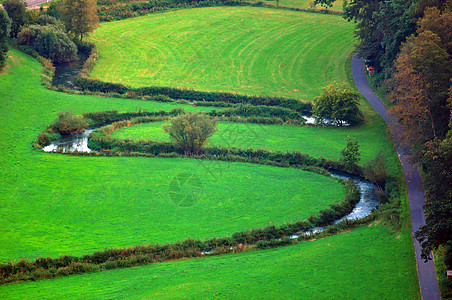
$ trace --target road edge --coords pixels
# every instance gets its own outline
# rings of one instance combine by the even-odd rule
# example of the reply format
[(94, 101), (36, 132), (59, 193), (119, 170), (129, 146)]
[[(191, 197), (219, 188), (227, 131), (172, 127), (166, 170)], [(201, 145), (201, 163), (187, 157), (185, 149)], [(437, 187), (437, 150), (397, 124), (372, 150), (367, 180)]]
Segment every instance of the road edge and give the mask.
[(364, 67), (363, 61), (356, 52), (352, 57), (351, 66), (352, 76), (356, 87), (368, 102), (377, 112), (387, 124), (394, 142), (399, 159), (402, 166), (407, 185), (408, 196), (410, 207), (411, 229), (419, 283), (422, 300), (441, 299), (440, 293), (433, 260), (426, 262), (421, 258), (421, 248), (419, 242), (414, 238), (414, 234), (421, 226), (425, 224), (425, 216), (423, 207), (425, 203), (425, 195), (419, 170), (416, 164), (412, 164), (408, 161), (408, 157), (398, 141), (397, 136), (401, 129), (398, 125), (395, 117), (389, 113), (386, 106), (371, 89), (368, 83)]

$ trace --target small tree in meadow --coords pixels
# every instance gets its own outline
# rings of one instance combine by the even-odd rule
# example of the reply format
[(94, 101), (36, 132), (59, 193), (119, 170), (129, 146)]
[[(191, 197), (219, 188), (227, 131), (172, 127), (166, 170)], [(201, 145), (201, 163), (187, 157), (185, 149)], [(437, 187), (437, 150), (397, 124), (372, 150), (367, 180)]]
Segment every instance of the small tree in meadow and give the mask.
[(214, 134), (217, 130), (216, 126), (217, 126), (216, 120), (206, 115), (197, 113), (185, 113), (187, 114), (180, 115), (172, 119), (169, 125), (164, 125), (163, 129), (170, 135), (170, 139), (180, 148), (189, 153), (195, 153), (199, 151), (205, 143), (208, 138)]
[(327, 120), (339, 126), (343, 126), (345, 122), (351, 125), (355, 125), (361, 123), (363, 119), (359, 107), (359, 94), (355, 91), (352, 90), (344, 84), (339, 84), (335, 82), (323, 88), (320, 96), (315, 98), (313, 102), (313, 107), (312, 111), (317, 123), (322, 124), (327, 122)]
[(342, 156), (341, 160), (345, 165), (347, 169), (347, 170), (351, 171), (357, 168), (357, 163), (358, 163), (360, 159), (360, 153), (359, 146), (358, 142), (354, 139), (347, 137), (347, 142), (345, 147), (341, 152), (341, 156)]
[(53, 132), (57, 132), (63, 135), (66, 135), (72, 133), (82, 132), (86, 130), (89, 126), (89, 122), (80, 115), (76, 116), (73, 115), (72, 111), (65, 111), (58, 114), (58, 118), (54, 122), (53, 124), (49, 126), (49, 129), (53, 131)]

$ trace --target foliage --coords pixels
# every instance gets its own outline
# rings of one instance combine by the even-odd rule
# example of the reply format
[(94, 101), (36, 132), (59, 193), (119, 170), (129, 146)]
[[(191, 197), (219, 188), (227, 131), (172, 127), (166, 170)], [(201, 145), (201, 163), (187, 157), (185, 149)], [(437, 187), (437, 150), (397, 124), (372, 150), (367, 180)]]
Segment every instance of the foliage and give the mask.
[(334, 2), (337, 0), (314, 0), (313, 3), (314, 5), (321, 4), (321, 6), (325, 7), (327, 9), (332, 7)]
[(350, 89), (344, 84), (333, 83), (323, 88), (320, 96), (315, 98), (313, 102), (313, 114), (317, 123), (323, 124), (329, 122), (337, 125), (342, 126), (346, 123), (353, 125), (361, 123), (363, 119), (362, 115), (359, 109), (359, 93)]
[(65, 111), (58, 114), (58, 118), (54, 121), (52, 125), (49, 126), (49, 129), (60, 134), (65, 135), (72, 133), (82, 132), (86, 130), (89, 126), (88, 121), (81, 116), (74, 116), (72, 111)]
[(28, 3), (24, 0), (4, 0), (2, 4), (3, 5), (3, 9), (7, 12), (9, 16), (12, 21), (10, 33), (11, 37), (15, 38), (19, 32), (22, 26), (24, 26), (28, 21), (26, 7)]
[(67, 31), (73, 36), (83, 41), (83, 37), (88, 35), (91, 32), (98, 27), (99, 19), (97, 15), (96, 6), (96, 0), (62, 0), (60, 8), (61, 12), (61, 16), (66, 26)]
[(361, 153), (360, 152), (358, 141), (349, 137), (347, 137), (347, 142), (345, 148), (341, 150), (341, 160), (345, 165), (348, 170), (354, 170), (357, 166), (358, 161), (359, 163)]
[(366, 179), (379, 185), (380, 187), (384, 187), (386, 182), (387, 177), (386, 166), (386, 160), (384, 156), (384, 153), (380, 150), (373, 160), (370, 161), (366, 163), (363, 169), (363, 172)]
[(217, 131), (216, 127), (217, 123), (215, 119), (209, 117), (198, 113), (187, 113), (171, 119), (170, 124), (163, 127), (165, 131), (169, 134), (172, 141), (180, 148), (189, 153), (196, 153), (200, 151), (207, 139)]
[(49, 15), (43, 14), (41, 14), (38, 18), (36, 22), (37, 24), (42, 26), (46, 26), (50, 25), (58, 29), (63, 32), (67, 31), (66, 30), (64, 24), (61, 20), (57, 19), (54, 17)]
[[(49, 24), (44, 26), (40, 25), (32, 25), (21, 30), (17, 37), (18, 43), (29, 46), (39, 53), (42, 56), (51, 60), (56, 63), (69, 62), (77, 59), (77, 46), (73, 43), (62, 29), (62, 24), (56, 20), (52, 20), (49, 17), (41, 20), (43, 23), (51, 21)], [(50, 23), (54, 21), (54, 24)]]
[(11, 21), (8, 15), (4, 9), (0, 7), (0, 72), (3, 68), (7, 57), (8, 49), (8, 43), (7, 38), (9, 35), (9, 33), (11, 25)]
[[(420, 25), (417, 36), (411, 36), (403, 46), (395, 65), (397, 70), (392, 81), (393, 89), (391, 99), (394, 105), (393, 110), (405, 126), (405, 133), (403, 138), (412, 145), (419, 149), (424, 143), (437, 137), (444, 138), (448, 129), (448, 123), (450, 115), (450, 110), (447, 106), (447, 102), (452, 71), (452, 36), (445, 34), (452, 18), (452, 12), (442, 14), (435, 8), (426, 10), (425, 18), (420, 20)], [(437, 33), (430, 31), (429, 29), (435, 30)]]
[[(420, 230), (416, 232), (416, 236), (422, 244), (422, 257), (426, 260), (430, 258), (430, 251), (437, 248), (441, 245), (447, 245), (451, 243), (452, 239), (451, 233), (452, 231), (452, 166), (450, 162), (452, 161), (452, 131), (445, 140), (436, 139), (427, 143), (421, 159), (424, 176), (424, 184), (426, 187), (426, 203), (424, 207), (426, 218), (426, 225), (421, 226)], [(446, 254), (446, 259), (450, 259), (451, 252), (448, 258)]]

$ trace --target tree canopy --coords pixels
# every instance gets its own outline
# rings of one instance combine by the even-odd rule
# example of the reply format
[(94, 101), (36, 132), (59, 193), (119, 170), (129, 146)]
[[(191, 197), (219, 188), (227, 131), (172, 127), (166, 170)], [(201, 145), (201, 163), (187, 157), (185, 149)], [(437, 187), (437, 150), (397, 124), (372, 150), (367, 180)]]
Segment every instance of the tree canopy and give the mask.
[(313, 102), (313, 114), (317, 123), (322, 124), (329, 122), (339, 126), (342, 126), (347, 123), (350, 125), (355, 125), (362, 122), (362, 115), (359, 109), (359, 93), (350, 89), (344, 84), (339, 84), (335, 82), (323, 88), (320, 96), (315, 98)]
[(28, 18), (26, 8), (27, 4), (25, 0), (4, 0), (2, 5), (12, 21), (10, 33), (11, 37), (15, 38), (19, 32), (22, 26), (26, 25)]
[(5, 61), (6, 61), (8, 49), (8, 45), (7, 38), (9, 34), (11, 23), (11, 21), (8, 15), (4, 9), (0, 8), (0, 71), (3, 69)]
[(83, 41), (83, 37), (98, 27), (99, 19), (97, 15), (96, 2), (95, 0), (62, 0), (60, 8), (61, 12), (61, 16), (65, 24), (67, 31), (73, 36)]
[(205, 114), (195, 113), (187, 113), (174, 118), (170, 121), (170, 125), (164, 125), (163, 128), (169, 134), (172, 141), (181, 149), (188, 153), (195, 153), (199, 151), (209, 137), (217, 131), (216, 126), (217, 124), (215, 120)]

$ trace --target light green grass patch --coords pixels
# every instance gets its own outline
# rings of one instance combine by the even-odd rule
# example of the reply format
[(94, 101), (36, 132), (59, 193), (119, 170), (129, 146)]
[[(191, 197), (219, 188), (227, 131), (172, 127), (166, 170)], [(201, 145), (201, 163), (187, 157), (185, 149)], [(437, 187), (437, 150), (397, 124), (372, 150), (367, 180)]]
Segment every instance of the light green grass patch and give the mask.
[[(301, 153), (308, 153), (314, 157), (323, 157), (329, 159), (341, 159), (340, 151), (344, 148), (348, 136), (354, 138), (359, 142), (362, 158), (361, 164), (373, 159), (379, 151), (383, 150), (393, 170), (397, 170), (397, 162), (392, 155), (392, 143), (384, 138), (372, 125), (378, 125), (374, 122), (351, 128), (298, 126), (253, 124), (221, 122), (217, 125), (218, 130), (208, 141), (209, 145), (216, 145), (224, 147), (230, 147), (264, 149), (271, 151), (297, 151)], [(115, 131), (112, 136), (118, 138), (140, 140), (154, 139), (162, 141), (170, 141), (169, 136), (162, 128), (163, 122), (155, 122), (151, 123), (140, 124)]]
[[(303, 219), (335, 202), (340, 201), (344, 195), (344, 187), (332, 179), (319, 175), (298, 170), (248, 164), (200, 161), (187, 159), (155, 159), (124, 157), (89, 157), (52, 154), (32, 149), (33, 140), (56, 116), (56, 112), (71, 108), (76, 112), (116, 109), (123, 111), (132, 110), (137, 106), (150, 110), (170, 109), (177, 106), (160, 103), (71, 95), (47, 90), (39, 84), (40, 66), (32, 59), (15, 51), (11, 51), (12, 58), (8, 62), (7, 74), (0, 77), (0, 115), (4, 124), (0, 129), (0, 193), (1, 197), (0, 216), (0, 263), (25, 257), (54, 256), (62, 254), (80, 255), (109, 247), (120, 247), (151, 243), (174, 241), (187, 238), (204, 238), (229, 235), (238, 231)], [(172, 179), (182, 173), (196, 174), (202, 183), (202, 196), (192, 207), (184, 208), (176, 206), (169, 196), (169, 185)]]
[(90, 38), (99, 48), (101, 57), (90, 76), (113, 82), (119, 82), (136, 87), (143, 86), (166, 86), (188, 88), (198, 90), (232, 92), (241, 94), (279, 96), (304, 100), (310, 100), (319, 95), (322, 87), (333, 81), (346, 81), (346, 71), (347, 57), (354, 47), (353, 23), (348, 23), (339, 16), (297, 12), (265, 8), (243, 7), (211, 7), (176, 11), (103, 24)]
[[(411, 252), (402, 246), (410, 237), (396, 235), (383, 226), (374, 224), (344, 234), (292, 246), (262, 251), (257, 251), (158, 264), (48, 280), (0, 286), (0, 293), (11, 299), (38, 298), (70, 299), (82, 297), (86, 299), (113, 298), (121, 299), (166, 298), (186, 298), (195, 299), (214, 298), (241, 299), (245, 298), (288, 299), (300, 298), (307, 299), (419, 299), (414, 258)], [(400, 239), (405, 240), (402, 244)]]

